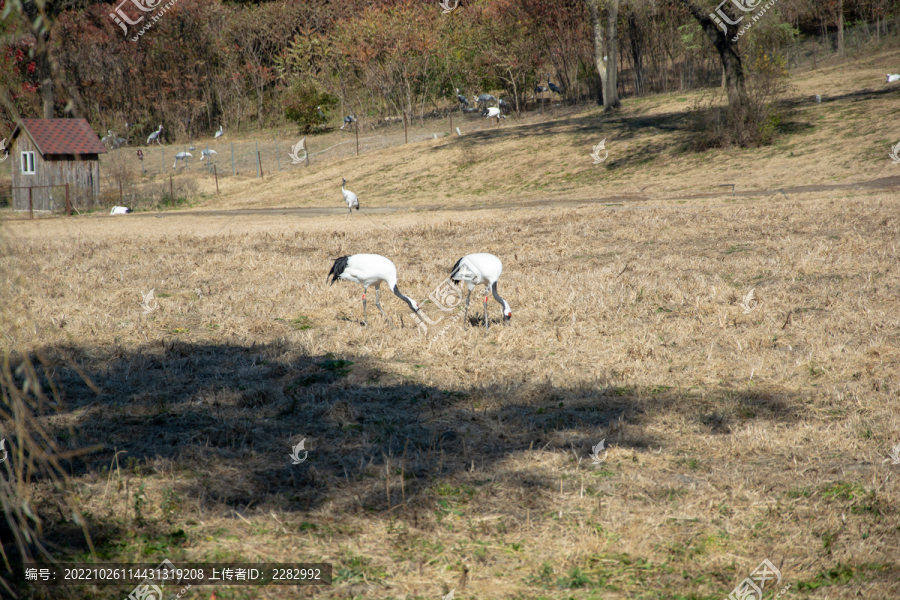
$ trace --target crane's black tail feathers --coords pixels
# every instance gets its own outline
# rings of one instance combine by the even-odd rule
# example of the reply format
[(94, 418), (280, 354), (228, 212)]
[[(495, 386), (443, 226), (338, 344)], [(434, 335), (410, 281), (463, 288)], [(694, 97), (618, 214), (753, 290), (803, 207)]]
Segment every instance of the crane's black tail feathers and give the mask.
[(458, 273), (460, 265), (462, 262), (463, 258), (460, 258), (453, 267), (451, 271), (451, 281), (458, 284), (461, 280), (461, 278), (458, 278)]
[(349, 255), (337, 258), (330, 271), (326, 277), (327, 282), (329, 277), (333, 276), (331, 282), (332, 285), (340, 276), (346, 268), (348, 263)]

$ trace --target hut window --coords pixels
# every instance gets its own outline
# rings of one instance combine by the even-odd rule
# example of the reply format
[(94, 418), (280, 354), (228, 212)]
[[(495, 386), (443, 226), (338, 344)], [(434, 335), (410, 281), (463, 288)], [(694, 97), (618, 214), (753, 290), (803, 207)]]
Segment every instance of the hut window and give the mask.
[(35, 151), (24, 151), (21, 153), (22, 169), (22, 174), (35, 174)]

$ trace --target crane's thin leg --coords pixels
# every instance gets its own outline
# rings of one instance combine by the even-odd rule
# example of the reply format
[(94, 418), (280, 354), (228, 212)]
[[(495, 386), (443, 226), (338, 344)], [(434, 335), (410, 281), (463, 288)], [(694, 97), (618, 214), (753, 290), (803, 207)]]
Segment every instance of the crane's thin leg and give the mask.
[(385, 319), (386, 320), (387, 318), (380, 304), (380, 286), (376, 286), (376, 305), (379, 310)]
[(472, 289), (470, 288), (467, 296), (465, 310), (464, 319), (464, 323), (467, 323), (467, 313), (469, 306), (470, 298)]
[(364, 288), (364, 293), (362, 297), (364, 310), (364, 321), (363, 325), (367, 325), (367, 309), (366, 305), (367, 303), (366, 298), (366, 294), (367, 288)]
[(484, 301), (484, 308), (485, 322), (486, 332), (488, 331), (489, 327), (488, 306), (488, 298), (485, 294)]

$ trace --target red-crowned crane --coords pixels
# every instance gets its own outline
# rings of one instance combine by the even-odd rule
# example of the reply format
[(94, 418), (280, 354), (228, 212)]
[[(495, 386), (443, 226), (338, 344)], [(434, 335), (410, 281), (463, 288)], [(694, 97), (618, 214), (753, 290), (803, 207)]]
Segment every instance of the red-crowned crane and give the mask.
[(215, 134), (214, 139), (217, 139), (223, 136), (224, 134), (223, 126), (220, 123), (220, 127), (218, 130)]
[(161, 145), (160, 136), (163, 127), (160, 123), (158, 130), (151, 133), (147, 140), (148, 146), (153, 141), (157, 141), (159, 145)]
[(342, 193), (345, 201), (348, 205), (348, 216), (352, 214), (352, 210), (354, 207), (359, 211), (359, 203), (358, 198), (356, 194), (350, 191), (345, 189), (346, 179), (342, 177)]
[[(478, 253), (465, 256), (457, 261), (451, 272), (451, 280), (456, 283), (465, 282), (469, 290), (466, 301), (464, 321), (466, 319), (472, 290), (479, 284), (485, 284), (491, 291), (497, 302), (501, 304), (502, 308), (503, 324), (508, 323), (512, 315), (510, 305), (498, 294), (497, 287), (498, 281), (502, 271), (502, 264), (499, 258), (492, 254), (486, 253)], [(484, 300), (485, 320), (486, 331), (489, 327), (489, 322), (487, 306), (488, 300), (486, 288)]]
[(364, 325), (367, 325), (366, 292), (369, 286), (375, 285), (376, 293), (376, 306), (385, 318), (385, 314), (380, 304), (380, 283), (385, 283), (395, 295), (408, 304), (415, 314), (419, 312), (419, 306), (415, 301), (401, 293), (397, 286), (397, 270), (392, 261), (380, 255), (372, 254), (357, 254), (339, 257), (335, 262), (326, 278), (332, 277), (331, 284), (340, 279), (357, 283), (364, 286), (364, 291), (362, 299), (364, 310)]
[(200, 160), (201, 162), (205, 159), (211, 159), (212, 154), (213, 155), (217, 155), (217, 152), (215, 150), (203, 149), (201, 152), (201, 158)]
[(339, 128), (342, 130), (346, 127), (352, 125), (352, 123), (357, 122), (357, 119), (354, 114), (351, 113), (343, 119), (343, 123), (345, 123)]

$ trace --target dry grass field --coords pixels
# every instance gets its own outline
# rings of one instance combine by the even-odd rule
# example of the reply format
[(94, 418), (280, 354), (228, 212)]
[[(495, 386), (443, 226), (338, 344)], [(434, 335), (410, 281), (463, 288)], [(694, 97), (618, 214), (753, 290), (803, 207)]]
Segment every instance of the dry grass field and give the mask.
[[(597, 132), (577, 133), (597, 116), (590, 112), (538, 126), (432, 141), (330, 165), (327, 178), (352, 169), (363, 206), (448, 206), (444, 209), (303, 218), (291, 213), (98, 216), (4, 221), (0, 259), (3, 349), (12, 353), (5, 369), (24, 386), (22, 360), (39, 365), (28, 385), (58, 389), (60, 403), (35, 412), (46, 446), (59, 454), (69, 480), (96, 558), (58, 488), (44, 479), (29, 485), (51, 553), (67, 562), (331, 562), (335, 578), (332, 587), (217, 587), (217, 599), (358, 598), (436, 599), (453, 590), (458, 599), (723, 599), (766, 558), (782, 571), (781, 598), (900, 598), (900, 467), (888, 455), (900, 442), (900, 201), (895, 188), (770, 192), (771, 188), (865, 181), (896, 175), (885, 155), (891, 146), (872, 115), (898, 104), (896, 95), (862, 91), (798, 110), (825, 110), (806, 132), (759, 150), (693, 154), (676, 150), (683, 131), (640, 133), (627, 162), (609, 139), (610, 166), (593, 167), (587, 154)], [(467, 322), (427, 301), (459, 257), (472, 252), (494, 252), (505, 264), (498, 291), (512, 305), (513, 321), (504, 327), (497, 302), (489, 300), (491, 328), (484, 332), (482, 299), (476, 292)], [(417, 328), (405, 304), (385, 292), (386, 321), (369, 302), (369, 327), (362, 327), (361, 286), (324, 280), (336, 256), (368, 252), (384, 254), (398, 265), (400, 287), (438, 324)], [(297, 173), (226, 183), (222, 199), (197, 200), (197, 207), (341, 206), (333, 186), (306, 201), (289, 193), (319, 175)], [(606, 124), (624, 139), (634, 119), (677, 122), (677, 99), (653, 98)], [(28, 597), (123, 598), (130, 589), (104, 587)], [(752, 194), (729, 196), (716, 189), (709, 169)], [(309, 459), (294, 466), (288, 454), (303, 439)], [(214, 588), (194, 587), (181, 598), (207, 600)], [(0, 535), (11, 562), (17, 553), (4, 523)], [(30, 435), (10, 420), (2, 422), (7, 437)], [(844, 75), (867, 83), (881, 66)], [(528, 199), (560, 200), (566, 206), (525, 206)], [(602, 439), (607, 447), (597, 465), (588, 455)], [(506, 151), (533, 156), (531, 163), (503, 159)], [(464, 208), (516, 200), (518, 208)], [(585, 202), (632, 192), (632, 201)]]

